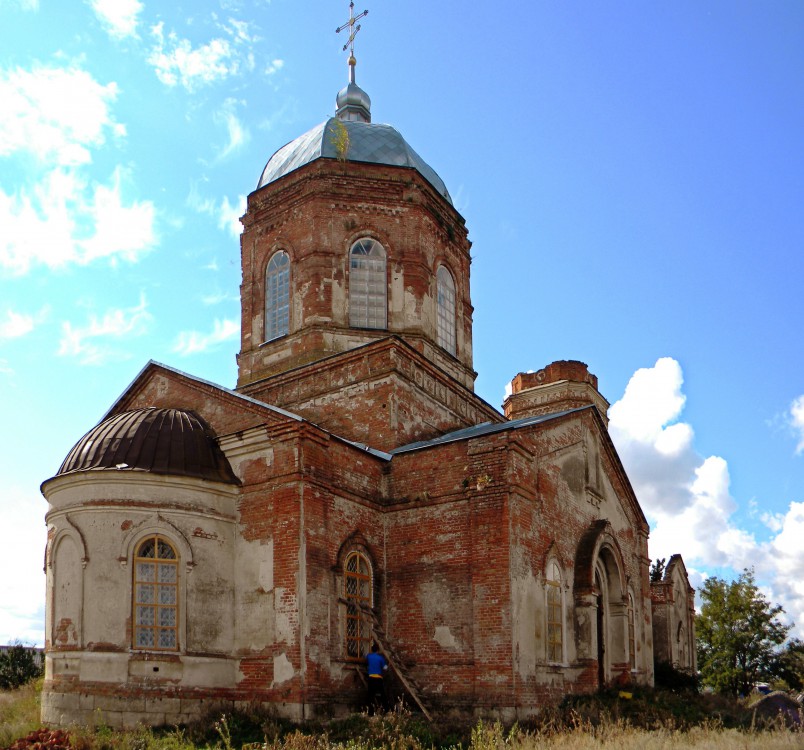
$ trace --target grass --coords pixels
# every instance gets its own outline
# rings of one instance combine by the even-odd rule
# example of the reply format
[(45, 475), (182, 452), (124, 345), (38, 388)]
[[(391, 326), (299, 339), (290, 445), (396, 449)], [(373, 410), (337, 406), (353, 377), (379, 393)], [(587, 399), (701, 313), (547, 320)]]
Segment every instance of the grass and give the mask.
[[(582, 750), (671, 750), (689, 748), (720, 750), (789, 750), (804, 748), (804, 730), (787, 728), (779, 721), (761, 719), (741, 703), (717, 696), (645, 690), (635, 692), (631, 700), (624, 700), (616, 693), (568, 698), (562, 706), (545, 712), (536, 720), (506, 728), (498, 722), (479, 722), (471, 727), (443, 722), (432, 726), (416, 715), (400, 711), (377, 717), (359, 714), (325, 724), (294, 725), (257, 710), (216, 717), (187, 728), (141, 729), (123, 732), (106, 727), (74, 727), (69, 731), (74, 750), (374, 750), (380, 747), (389, 750)], [(5, 747), (39, 727), (40, 680), (15, 691), (0, 692), (0, 749)]]
[(41, 679), (29, 683), (18, 689), (7, 691), (0, 691), (0, 748), (5, 748), (16, 739), (29, 733), (40, 726), (39, 716), (40, 696), (42, 685)]

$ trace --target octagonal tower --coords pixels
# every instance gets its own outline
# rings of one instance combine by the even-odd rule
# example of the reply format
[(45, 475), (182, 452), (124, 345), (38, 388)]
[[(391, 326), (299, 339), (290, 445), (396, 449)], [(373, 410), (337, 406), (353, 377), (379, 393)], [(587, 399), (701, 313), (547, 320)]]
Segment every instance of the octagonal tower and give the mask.
[(249, 197), (241, 243), (243, 280), (241, 290), (242, 323), (238, 391), (291, 410), (341, 435), (385, 450), (500, 416), (473, 393), (472, 338), (472, 307), (470, 297), (470, 243), (463, 218), (454, 207), (444, 182), (392, 126), (371, 123), (370, 97), (354, 83), (354, 58), (350, 58), (350, 83), (337, 95), (337, 114), (278, 150), (267, 162), (256, 190)]

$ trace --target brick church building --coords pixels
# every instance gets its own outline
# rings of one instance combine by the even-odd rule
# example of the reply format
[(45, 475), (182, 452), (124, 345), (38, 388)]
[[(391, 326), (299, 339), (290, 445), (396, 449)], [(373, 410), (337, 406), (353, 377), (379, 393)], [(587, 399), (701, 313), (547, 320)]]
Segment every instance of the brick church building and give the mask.
[[(392, 662), (390, 687), (430, 715), (455, 712), (512, 719), (527, 716), (573, 692), (591, 692), (606, 684), (652, 684), (654, 658), (647, 522), (607, 431), (607, 404), (585, 364), (570, 360), (516, 376), (501, 412), (474, 394), (468, 230), (441, 179), (392, 126), (371, 123), (369, 96), (355, 84), (352, 57), (350, 83), (338, 94), (336, 115), (278, 150), (268, 162), (242, 220), (242, 322), (237, 384), (232, 390), (151, 361), (41, 487), (48, 502), (46, 676), (42, 700), (43, 721), (54, 724), (100, 721), (115, 726), (188, 722), (213, 707), (261, 703), (292, 719), (339, 714), (360, 707), (364, 695), (363, 657), (375, 640)], [(694, 652), (694, 634), (687, 630), (687, 652)]]

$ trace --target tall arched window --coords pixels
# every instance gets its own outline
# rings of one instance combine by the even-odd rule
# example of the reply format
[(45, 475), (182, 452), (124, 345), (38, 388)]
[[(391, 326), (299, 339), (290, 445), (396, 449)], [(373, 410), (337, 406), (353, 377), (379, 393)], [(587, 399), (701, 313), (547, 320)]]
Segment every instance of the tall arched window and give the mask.
[(437, 272), (437, 343), (452, 355), (456, 355), (456, 323), (455, 310), (456, 306), (454, 281), (452, 276), (445, 266), (440, 266)]
[(629, 647), (629, 661), (631, 671), (636, 670), (636, 631), (635, 608), (633, 595), (630, 591), (628, 594), (628, 617), (629, 639), (628, 643)]
[(347, 557), (344, 564), (344, 598), (346, 602), (345, 644), (347, 657), (351, 659), (362, 659), (369, 650), (371, 643), (371, 624), (369, 615), (363, 609), (371, 609), (373, 603), (372, 598), (372, 575), (371, 566), (366, 556), (359, 552), (352, 552)]
[(356, 327), (382, 329), (386, 328), (387, 307), (386, 254), (381, 244), (372, 238), (362, 238), (353, 245), (350, 252), (349, 297), (350, 325)]
[(272, 256), (267, 266), (266, 272), (265, 295), (265, 340), (269, 341), (289, 333), (289, 283), (290, 263), (288, 254), (282, 250)]
[(563, 662), (563, 599), (561, 585), (561, 574), (559, 566), (553, 561), (548, 564), (546, 580), (547, 628), (547, 658), (549, 662)]
[(133, 647), (154, 650), (178, 650), (178, 557), (175, 549), (169, 541), (160, 535), (152, 535), (143, 540), (137, 548), (134, 556), (133, 585), (134, 619)]

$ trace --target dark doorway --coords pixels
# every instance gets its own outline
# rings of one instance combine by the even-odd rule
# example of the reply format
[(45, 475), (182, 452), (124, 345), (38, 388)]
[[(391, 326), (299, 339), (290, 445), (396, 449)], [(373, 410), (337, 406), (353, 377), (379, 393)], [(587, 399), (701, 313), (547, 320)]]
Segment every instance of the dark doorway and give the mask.
[(595, 579), (596, 585), (598, 589), (597, 602), (597, 614), (596, 621), (598, 676), (598, 685), (599, 689), (603, 689), (605, 682), (605, 599), (603, 594), (604, 590), (600, 574), (596, 572)]

